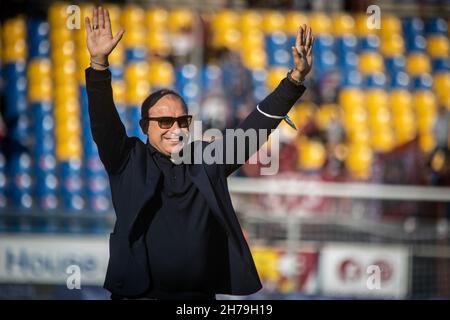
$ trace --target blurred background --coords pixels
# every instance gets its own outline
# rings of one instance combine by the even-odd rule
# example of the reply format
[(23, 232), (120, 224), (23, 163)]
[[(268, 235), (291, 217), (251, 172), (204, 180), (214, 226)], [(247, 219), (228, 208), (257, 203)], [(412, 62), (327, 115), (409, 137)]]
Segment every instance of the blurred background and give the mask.
[[(109, 294), (102, 288), (108, 256), (108, 240), (115, 218), (110, 198), (108, 180), (90, 132), (84, 74), (90, 60), (85, 44), (84, 17), (90, 15), (94, 3), (109, 8), (114, 34), (122, 25), (127, 31), (110, 58), (115, 103), (129, 135), (145, 139), (139, 128), (140, 105), (152, 90), (167, 86), (179, 91), (197, 120), (203, 120), (203, 129), (233, 127), (246, 117), (259, 101), (274, 89), (292, 65), (290, 50), (299, 24), (310, 24), (315, 35), (314, 67), (307, 80), (307, 91), (289, 113), (300, 131), (291, 130), (284, 122), (280, 126), (280, 153), (270, 156), (279, 158), (280, 170), (276, 176), (260, 176), (261, 164), (246, 164), (229, 179), (233, 203), (251, 247), (265, 289), (244, 299), (450, 299), (450, 71), (449, 50), (450, 1), (446, 0), (319, 1), (297, 0), (187, 0), (90, 2), (18, 1), (1, 1), (0, 226), (0, 299), (109, 299)], [(66, 285), (72, 271), (66, 269), (71, 265), (79, 265), (81, 273), (81, 289), (69, 290)]]

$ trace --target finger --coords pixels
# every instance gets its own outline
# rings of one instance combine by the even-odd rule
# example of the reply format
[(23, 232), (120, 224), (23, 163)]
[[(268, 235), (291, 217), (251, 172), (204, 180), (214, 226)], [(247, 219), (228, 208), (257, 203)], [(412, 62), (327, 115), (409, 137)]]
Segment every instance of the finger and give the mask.
[(296, 47), (298, 48), (303, 45), (304, 45), (304, 32), (303, 27), (300, 27), (300, 45)]
[(112, 33), (109, 12), (108, 10), (105, 10), (105, 29), (111, 33)]
[(125, 31), (123, 28), (118, 31), (118, 32), (113, 38), (114, 48), (122, 38), (123, 35)]
[(292, 52), (294, 60), (298, 57), (298, 52), (296, 48), (297, 47), (291, 47)]
[(92, 31), (89, 17), (85, 17), (85, 26), (87, 35), (91, 35), (90, 34)]
[(93, 10), (93, 27), (96, 26), (98, 26), (98, 12), (97, 8), (94, 7)]
[(306, 38), (306, 42), (305, 44), (308, 49), (311, 44), (311, 29), (309, 26), (308, 29)]
[(296, 37), (295, 46), (297, 49), (300, 45), (301, 38), (300, 35), (300, 28), (298, 28)]
[(306, 24), (303, 24), (303, 28), (304, 30), (303, 34), (302, 45), (305, 45), (306, 43), (306, 36), (307, 28)]
[(102, 7), (99, 7), (99, 27), (100, 29), (104, 29), (105, 25), (104, 11)]

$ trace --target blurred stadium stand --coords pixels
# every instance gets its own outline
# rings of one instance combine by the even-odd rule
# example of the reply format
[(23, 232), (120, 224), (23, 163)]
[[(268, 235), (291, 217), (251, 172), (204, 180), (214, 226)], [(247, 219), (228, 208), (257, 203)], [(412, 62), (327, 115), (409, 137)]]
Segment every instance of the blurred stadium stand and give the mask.
[[(301, 8), (263, 9), (272, 1), (260, 1), (261, 8), (248, 8), (246, 1), (235, 1), (236, 9), (223, 9), (221, 1), (212, 1), (199, 11), (193, 1), (168, 1), (163, 8), (158, 1), (140, 1), (133, 4), (108, 4), (114, 33), (122, 26), (126, 29), (125, 37), (110, 57), (115, 103), (128, 134), (146, 140), (139, 128), (140, 105), (151, 91), (163, 87), (175, 88), (184, 97), (192, 113), (208, 127), (224, 129), (239, 122), (280, 82), (292, 64), (290, 50), (299, 24), (308, 23), (315, 33), (314, 67), (307, 83), (308, 90), (289, 113), (299, 129), (297, 133), (284, 123), (280, 125), (280, 172), (270, 184), (265, 177), (254, 179), (259, 173), (260, 164), (245, 164), (229, 182), (234, 203), (253, 248), (258, 269), (266, 288), (255, 297), (293, 298), (350, 297), (425, 298), (450, 298), (450, 189), (444, 187), (450, 185), (450, 21), (440, 1), (381, 1), (381, 29), (368, 29), (366, 10), (346, 11), (353, 1), (336, 1), (344, 6), (336, 11), (315, 11), (310, 1), (293, 1)], [(1, 31), (0, 212), (0, 249), (20, 252), (21, 238), (35, 243), (53, 236), (63, 244), (74, 238), (90, 238), (93, 247), (112, 230), (114, 219), (107, 176), (99, 159), (89, 126), (84, 70), (90, 63), (85, 43), (84, 16), (91, 14), (92, 4), (80, 3), (80, 29), (67, 29), (68, 3), (44, 1), (32, 5), (38, 14), (18, 1), (18, 14), (2, 13)], [(358, 280), (365, 271), (357, 269), (372, 259), (384, 261), (383, 277), (390, 288), (378, 294), (358, 291), (347, 282), (342, 292), (324, 284)], [(331, 277), (323, 264), (329, 259), (330, 269), (339, 263), (339, 250), (342, 243), (353, 258), (351, 269), (340, 272), (344, 280)], [(0, 266), (0, 299), (13, 297), (5, 266), (15, 261), (5, 259)], [(33, 287), (18, 294), (30, 298), (42, 296), (42, 292)], [(93, 291), (101, 282), (101, 273), (92, 277)], [(47, 297), (70, 297), (56, 291)], [(390, 190), (392, 184), (404, 186)]]

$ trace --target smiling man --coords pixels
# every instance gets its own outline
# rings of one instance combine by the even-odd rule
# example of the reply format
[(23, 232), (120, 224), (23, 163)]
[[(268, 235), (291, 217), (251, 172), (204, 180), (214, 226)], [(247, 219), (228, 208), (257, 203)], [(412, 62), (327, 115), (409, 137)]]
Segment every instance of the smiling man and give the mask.
[[(247, 295), (258, 291), (262, 286), (250, 252), (232, 205), (226, 180), (242, 163), (174, 163), (173, 155), (184, 150), (186, 146), (202, 151), (210, 143), (197, 141), (186, 144), (184, 137), (188, 136), (192, 118), (182, 97), (175, 91), (164, 89), (152, 93), (142, 104), (140, 126), (148, 138), (147, 144), (135, 137), (128, 137), (114, 104), (111, 83), (111, 74), (108, 68), (108, 57), (124, 34), (122, 29), (113, 37), (108, 12), (100, 7), (94, 9), (92, 19), (86, 18), (87, 45), (91, 58), (91, 66), (86, 71), (86, 83), (88, 95), (90, 120), (93, 137), (98, 147), (100, 158), (109, 176), (113, 204), (117, 218), (113, 232), (110, 236), (110, 257), (104, 286), (112, 293), (111, 299), (215, 299), (215, 294)], [(257, 106), (237, 128), (243, 130), (274, 130), (283, 119), (290, 121), (285, 116), (306, 89), (302, 84), (312, 65), (312, 52), (313, 38), (310, 28), (305, 25), (298, 30), (295, 46), (292, 50), (294, 66), (273, 92)], [(257, 150), (251, 149), (245, 155), (246, 160)], [(258, 147), (265, 141), (259, 141)]]

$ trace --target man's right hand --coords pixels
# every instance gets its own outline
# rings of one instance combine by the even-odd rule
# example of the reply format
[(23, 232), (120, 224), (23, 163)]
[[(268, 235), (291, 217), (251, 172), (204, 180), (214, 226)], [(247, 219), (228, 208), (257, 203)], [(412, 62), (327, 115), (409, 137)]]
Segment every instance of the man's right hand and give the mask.
[(98, 70), (106, 69), (108, 64), (108, 56), (116, 46), (121, 39), (124, 33), (124, 28), (120, 29), (117, 34), (113, 37), (111, 28), (111, 24), (108, 10), (105, 10), (101, 7), (95, 8), (94, 6), (92, 20), (92, 27), (89, 17), (85, 17), (85, 22), (87, 38), (87, 47), (91, 57), (91, 66), (95, 69), (100, 69)]

